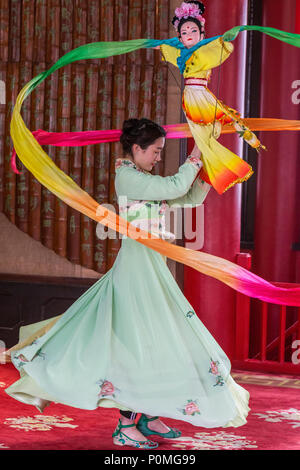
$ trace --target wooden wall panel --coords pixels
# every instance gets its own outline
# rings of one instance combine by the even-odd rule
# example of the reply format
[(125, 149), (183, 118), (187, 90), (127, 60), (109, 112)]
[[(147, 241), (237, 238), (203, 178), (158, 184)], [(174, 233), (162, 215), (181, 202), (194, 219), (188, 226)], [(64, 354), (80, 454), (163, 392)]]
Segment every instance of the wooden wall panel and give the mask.
[[(6, 102), (0, 104), (0, 207), (12, 223), (47, 247), (71, 261), (104, 274), (112, 265), (120, 247), (119, 237), (99, 239), (96, 235), (96, 224), (67, 206), (42, 187), (27, 171), (17, 158), (17, 164), (21, 174), (17, 176), (12, 172), (10, 161), (12, 146), (9, 131), (12, 109), (21, 87), (42, 70), (47, 69), (68, 51), (83, 44), (95, 41), (119, 41), (138, 38), (164, 38), (168, 36), (169, 18), (169, 0), (0, 0), (0, 79), (6, 84)], [(50, 131), (73, 131), (116, 128), (121, 128), (124, 119), (131, 117), (147, 117), (163, 124), (166, 117), (167, 65), (160, 62), (159, 53), (150, 49), (101, 60), (79, 61), (54, 73), (24, 102), (22, 115), (27, 126), (32, 130), (40, 128)], [(117, 212), (117, 203), (114, 188), (114, 160), (122, 154), (120, 143), (89, 146), (85, 148), (45, 147), (45, 150), (61, 169), (67, 173), (100, 203), (113, 204)]]

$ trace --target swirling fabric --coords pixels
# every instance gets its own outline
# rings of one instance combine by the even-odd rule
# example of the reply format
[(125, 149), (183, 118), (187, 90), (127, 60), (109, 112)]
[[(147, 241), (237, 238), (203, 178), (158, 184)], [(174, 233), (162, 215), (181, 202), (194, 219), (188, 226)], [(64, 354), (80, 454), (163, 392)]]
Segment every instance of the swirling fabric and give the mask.
[[(26, 126), (21, 115), (21, 110), (23, 102), (36, 87), (40, 83), (54, 71), (68, 64), (77, 60), (108, 57), (112, 55), (127, 53), (143, 47), (152, 47), (164, 41), (141, 39), (128, 41), (111, 43), (95, 43), (80, 47), (71, 51), (61, 58), (48, 70), (34, 78), (22, 89), (17, 98), (11, 121), (11, 135), (16, 153), (27, 169), (35, 176), (37, 180), (64, 202), (92, 219), (121, 233), (130, 237), (169, 258), (189, 266), (204, 274), (219, 280), (237, 291), (249, 296), (269, 302), (287, 305), (300, 306), (300, 288), (286, 289), (277, 287), (245, 269), (229, 261), (206, 253), (195, 251), (169, 243), (135, 227), (124, 219), (100, 205), (87, 193), (76, 184), (70, 177), (60, 170), (42, 148), (38, 141)], [(176, 129), (175, 133), (186, 132), (186, 128)], [(59, 145), (66, 145), (64, 135)], [(113, 139), (118, 139), (118, 130)], [(39, 131), (41, 137), (43, 131)]]
[[(76, 146), (83, 146), (102, 143), (107, 143), (118, 142), (122, 133), (121, 129), (71, 132), (48, 132), (41, 129), (32, 132), (32, 134), (40, 145), (61, 146), (71, 147)], [(300, 130), (300, 120), (273, 119), (263, 118), (245, 118), (243, 122), (253, 131), (268, 131), (291, 130), (293, 131)], [(191, 138), (192, 136), (189, 125), (185, 123), (169, 125), (163, 126), (167, 133), (165, 138), (170, 139)], [(237, 132), (231, 125), (227, 124), (222, 127), (222, 134), (228, 134)], [(14, 172), (18, 174), (22, 173), (17, 169), (16, 160), (16, 153), (14, 149), (12, 156), (11, 163)]]

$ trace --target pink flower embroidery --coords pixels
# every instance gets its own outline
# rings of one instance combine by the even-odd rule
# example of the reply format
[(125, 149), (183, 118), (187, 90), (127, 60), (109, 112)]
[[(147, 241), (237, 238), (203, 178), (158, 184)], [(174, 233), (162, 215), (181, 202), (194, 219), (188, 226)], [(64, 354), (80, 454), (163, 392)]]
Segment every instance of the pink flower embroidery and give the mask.
[(115, 166), (115, 170), (119, 168), (120, 166), (121, 168), (122, 163), (121, 159), (116, 159)]
[(191, 156), (188, 156), (185, 162), (186, 163), (190, 163), (194, 165), (198, 170), (202, 168), (203, 165), (201, 159), (197, 157), (193, 156), (189, 155)]
[(113, 395), (115, 390), (115, 389), (112, 383), (108, 381), (104, 381), (101, 387), (101, 389), (99, 395), (105, 396), (109, 395)]
[(180, 411), (185, 415), (193, 416), (196, 414), (201, 414), (197, 403), (197, 400), (188, 400), (187, 403), (184, 408), (179, 410)]
[(219, 361), (214, 361), (211, 359), (210, 367), (209, 372), (215, 376), (216, 376), (216, 382), (214, 386), (222, 386), (224, 385), (224, 381), (223, 378), (218, 369)]
[(117, 394), (121, 391), (118, 388), (109, 381), (107, 380), (100, 379), (100, 380), (95, 383), (100, 386), (100, 391), (98, 395), (99, 397), (104, 398), (109, 396), (110, 397), (115, 398), (116, 394)]
[(123, 166), (127, 167), (131, 167), (140, 172), (143, 172), (150, 173), (145, 171), (140, 168), (137, 167), (134, 162), (128, 159), (124, 158), (117, 158), (115, 162), (115, 170)]
[(17, 357), (20, 361), (25, 362), (29, 362), (25, 357), (25, 356), (21, 354)]
[(210, 372), (214, 375), (218, 375), (219, 371), (218, 370), (217, 363), (213, 361), (212, 361), (210, 365)]
[(186, 414), (189, 415), (194, 415), (195, 413), (199, 413), (199, 409), (197, 405), (193, 402), (190, 402), (186, 405), (185, 410)]
[(163, 215), (166, 211), (168, 207), (168, 203), (167, 205), (166, 201), (161, 201), (161, 205), (159, 211), (159, 215)]

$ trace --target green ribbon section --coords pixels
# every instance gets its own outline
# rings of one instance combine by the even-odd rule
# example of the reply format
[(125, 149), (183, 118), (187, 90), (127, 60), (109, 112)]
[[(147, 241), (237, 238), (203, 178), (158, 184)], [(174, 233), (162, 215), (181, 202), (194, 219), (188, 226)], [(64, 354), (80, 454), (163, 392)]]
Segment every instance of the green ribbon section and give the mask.
[(300, 35), (286, 32), (281, 30), (269, 27), (256, 26), (252, 25), (244, 25), (242, 26), (237, 26), (231, 29), (224, 33), (223, 37), (224, 41), (231, 41), (235, 39), (241, 31), (258, 31), (274, 38), (281, 41), (289, 44), (296, 47), (300, 47)]
[[(123, 41), (103, 42), (97, 42), (84, 45), (70, 51), (60, 58), (51, 68), (35, 77), (29, 82), (25, 94), (25, 98), (32, 92), (34, 88), (52, 73), (62, 67), (76, 61), (97, 58), (99, 59), (129, 53), (141, 48), (145, 48), (154, 47), (161, 44), (168, 44), (174, 47), (179, 47), (177, 43), (179, 42), (177, 38), (165, 39), (167, 40), (143, 39), (139, 39)], [(273, 37), (279, 40), (300, 48), (300, 35), (286, 32), (273, 28), (258, 26), (242, 25), (233, 28), (224, 33), (223, 38), (226, 41), (233, 41), (241, 31), (258, 31)], [(210, 38), (199, 43), (200, 47), (204, 43), (214, 39)], [(182, 48), (181, 42), (180, 47)]]
[[(98, 59), (110, 57), (115, 55), (119, 55), (131, 52), (141, 48), (152, 47), (156, 45), (156, 41), (147, 39), (135, 39), (137, 40), (132, 40), (117, 42), (118, 41), (110, 42), (97, 42), (84, 45), (70, 51), (60, 58), (51, 68), (35, 77), (29, 82), (29, 86), (26, 92), (25, 98), (31, 93), (36, 86), (48, 77), (52, 73), (62, 67), (76, 61), (90, 59)], [(161, 43), (164, 41), (157, 41), (157, 43)]]

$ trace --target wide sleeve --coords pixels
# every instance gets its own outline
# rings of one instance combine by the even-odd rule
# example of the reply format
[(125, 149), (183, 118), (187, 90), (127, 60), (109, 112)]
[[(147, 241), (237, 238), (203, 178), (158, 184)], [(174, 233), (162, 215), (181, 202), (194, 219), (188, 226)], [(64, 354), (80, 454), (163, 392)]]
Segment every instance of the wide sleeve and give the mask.
[(175, 66), (178, 67), (177, 60), (180, 54), (180, 50), (179, 49), (172, 46), (166, 44), (162, 44), (161, 46), (160, 44), (160, 49), (162, 56), (162, 60), (169, 62)]
[(222, 63), (230, 56), (234, 49), (233, 43), (229, 42), (225, 42), (222, 38), (218, 38), (201, 47), (195, 51), (192, 57), (196, 59), (197, 65), (197, 69), (202, 71), (209, 70), (220, 65)]
[(185, 205), (189, 205), (193, 207), (197, 207), (203, 203), (212, 185), (210, 185), (198, 177), (194, 182), (188, 192), (184, 196), (170, 200), (166, 201), (170, 208), (174, 205), (182, 207)]
[(179, 198), (186, 194), (189, 190), (199, 170), (202, 166), (201, 160), (196, 157), (188, 157), (185, 163), (179, 167), (178, 173), (173, 176), (161, 177), (163, 176), (143, 173), (131, 167), (122, 166), (116, 170), (115, 186), (117, 197), (124, 196), (131, 200), (166, 200)]

